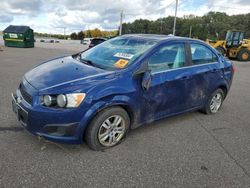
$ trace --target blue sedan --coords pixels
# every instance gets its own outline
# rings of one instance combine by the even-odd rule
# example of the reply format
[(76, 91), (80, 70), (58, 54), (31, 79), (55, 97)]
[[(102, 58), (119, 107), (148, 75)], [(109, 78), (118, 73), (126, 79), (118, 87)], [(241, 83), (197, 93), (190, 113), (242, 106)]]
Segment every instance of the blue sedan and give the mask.
[(233, 64), (222, 56), (214, 49), (202, 41), (186, 38), (161, 35), (147, 35), (137, 34), (135, 35), (124, 35), (107, 41), (95, 47), (74, 55), (53, 59), (37, 66), (25, 74), (15, 94), (12, 94), (12, 103), (13, 109), (22, 125), (33, 134), (55, 142), (79, 144), (85, 140), (90, 148), (96, 150), (102, 150), (116, 145), (122, 141), (130, 129), (164, 118), (190, 111), (199, 110), (207, 114), (213, 114), (217, 113), (228, 93), (231, 85), (235, 68)]

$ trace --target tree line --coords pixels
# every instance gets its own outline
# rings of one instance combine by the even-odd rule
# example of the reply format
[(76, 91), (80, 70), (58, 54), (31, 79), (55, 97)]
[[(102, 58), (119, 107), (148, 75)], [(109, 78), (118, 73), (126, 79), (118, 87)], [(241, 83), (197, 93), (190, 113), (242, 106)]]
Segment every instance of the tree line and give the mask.
[(61, 39), (67, 39), (69, 38), (73, 40), (83, 40), (85, 38), (102, 37), (110, 38), (118, 35), (118, 31), (117, 30), (111, 31), (103, 31), (97, 28), (90, 30), (75, 32), (74, 32), (69, 35), (57, 34), (39, 33), (37, 32), (33, 33), (37, 36), (42, 37), (49, 37)]
[(70, 35), (65, 35), (65, 36), (62, 34), (54, 34), (42, 33), (34, 32), (35, 36), (43, 37), (47, 38), (50, 37), (60, 39), (64, 39), (64, 36), (66, 40), (69, 36)]
[[(250, 38), (250, 13), (246, 14), (234, 15), (230, 16), (225, 13), (219, 12), (210, 12), (202, 16), (198, 16), (190, 15), (179, 18), (177, 18), (176, 25), (176, 35), (179, 36), (189, 37), (191, 32), (191, 37), (196, 38), (203, 39), (201, 40), (210, 39), (214, 40), (217, 39), (224, 39), (225, 35), (228, 30), (240, 30), (246, 32), (246, 38)], [(124, 23), (122, 26), (122, 33), (125, 34), (137, 33), (156, 34), (172, 34), (173, 30), (173, 26), (174, 18), (173, 16), (167, 16), (169, 17), (160, 18), (154, 21), (152, 21), (145, 19), (138, 19), (131, 23)]]
[[(191, 15), (181, 17), (177, 17), (176, 28), (176, 35), (179, 36), (189, 37), (191, 33), (191, 38), (198, 38), (203, 40), (210, 39), (214, 40), (219, 39), (224, 39), (225, 35), (228, 30), (240, 30), (246, 32), (245, 38), (250, 38), (250, 13), (246, 14), (232, 15), (230, 16), (225, 13), (219, 12), (209, 12), (203, 16), (199, 16)], [(138, 19), (130, 23), (123, 23), (122, 28), (122, 33), (125, 34), (141, 33), (150, 34), (172, 34), (173, 30), (174, 17), (172, 16), (164, 17), (153, 21), (145, 19)], [(94, 29), (76, 32), (71, 33), (70, 35), (66, 35), (65, 38), (70, 38), (73, 40), (83, 40), (84, 38), (101, 37), (105, 37), (110, 38), (118, 35), (118, 30), (110, 31), (103, 31), (97, 28)], [(64, 38), (64, 35), (60, 34), (34, 33), (37, 35), (43, 37), (52, 37), (62, 39)]]
[(119, 31), (103, 31), (97, 28), (95, 28), (95, 29), (83, 31), (81, 31), (77, 33), (75, 32), (70, 34), (70, 38), (73, 40), (82, 40), (86, 37), (87, 38), (100, 37), (104, 37), (108, 38), (112, 37), (117, 36), (118, 32)]

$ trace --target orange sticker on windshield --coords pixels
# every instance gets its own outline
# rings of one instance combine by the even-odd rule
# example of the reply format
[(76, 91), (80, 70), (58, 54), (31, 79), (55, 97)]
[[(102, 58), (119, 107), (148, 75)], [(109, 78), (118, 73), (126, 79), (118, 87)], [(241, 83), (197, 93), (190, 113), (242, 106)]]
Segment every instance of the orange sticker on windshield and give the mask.
[(115, 66), (115, 67), (119, 68), (123, 68), (128, 64), (128, 60), (120, 59), (114, 64)]

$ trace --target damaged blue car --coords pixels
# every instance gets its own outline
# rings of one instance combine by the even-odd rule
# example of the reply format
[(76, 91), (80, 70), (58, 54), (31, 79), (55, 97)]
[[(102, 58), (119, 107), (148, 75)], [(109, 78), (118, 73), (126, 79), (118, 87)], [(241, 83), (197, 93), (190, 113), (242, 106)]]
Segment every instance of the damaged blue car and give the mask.
[(231, 85), (235, 68), (233, 64), (222, 56), (214, 49), (202, 41), (188, 38), (160, 35), (134, 34), (136, 35), (125, 35), (106, 41), (95, 47), (71, 56), (57, 58), (40, 64), (25, 74), (17, 90), (12, 96), (12, 108), (22, 125), (33, 134), (55, 142), (74, 144), (79, 144), (85, 141), (90, 148), (96, 150), (102, 150), (119, 144), (125, 137), (129, 130), (160, 119), (194, 110), (200, 110), (208, 114), (213, 114), (217, 113), (228, 93)]

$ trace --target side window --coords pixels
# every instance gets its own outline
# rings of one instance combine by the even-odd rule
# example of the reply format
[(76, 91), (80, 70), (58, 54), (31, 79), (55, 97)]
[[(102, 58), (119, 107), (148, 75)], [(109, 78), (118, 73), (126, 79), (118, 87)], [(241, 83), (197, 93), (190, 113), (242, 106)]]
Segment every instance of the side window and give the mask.
[(167, 45), (161, 48), (150, 57), (148, 61), (149, 68), (153, 73), (156, 72), (182, 67), (185, 65), (185, 49), (184, 44), (180, 43), (182, 44), (175, 44)]
[(195, 65), (203, 64), (208, 63), (210, 63), (218, 61), (216, 55), (208, 48), (200, 44), (190, 44), (191, 49), (192, 63)]

